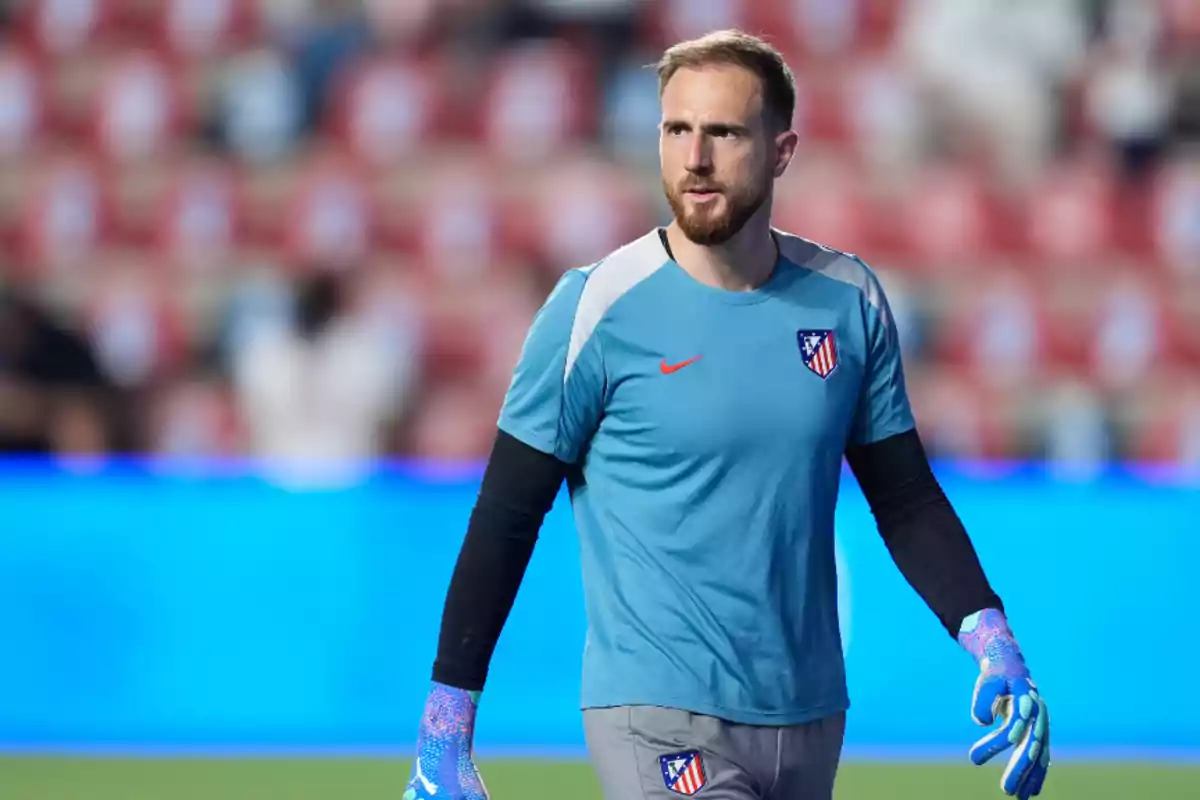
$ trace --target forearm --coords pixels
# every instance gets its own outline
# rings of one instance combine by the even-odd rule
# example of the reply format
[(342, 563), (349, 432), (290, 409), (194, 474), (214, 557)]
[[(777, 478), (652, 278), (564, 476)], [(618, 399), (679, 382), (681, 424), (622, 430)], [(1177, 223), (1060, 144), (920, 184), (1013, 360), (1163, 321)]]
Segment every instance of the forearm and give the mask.
[(963, 620), (972, 613), (989, 608), (1003, 610), (1002, 602), (990, 586), (970, 539), (957, 515), (944, 497), (939, 501), (931, 501), (904, 520), (879, 526), (891, 555), (906, 580), (922, 598), (952, 636), (957, 637)]
[(1002, 602), (989, 584), (974, 547), (961, 521), (934, 475), (915, 430), (887, 441), (848, 452), (847, 457), (869, 502), (880, 533), (894, 561), (907, 581), (932, 610), (951, 636), (957, 638), (963, 620), (972, 613), (991, 608), (1003, 611)]
[(433, 680), (442, 684), (473, 691), (482, 691), (493, 652), (516, 597), (534, 548), (541, 520), (506, 508), (482, 497), (475, 509), (451, 579), (444, 606), (437, 656), (433, 669)]
[(565, 474), (566, 465), (500, 432), (485, 472), (481, 490), (453, 573), (444, 606), (437, 656), (433, 669), (434, 682), (470, 691), (482, 691), (493, 652), (509, 615), (534, 548), (545, 513), (550, 509)]

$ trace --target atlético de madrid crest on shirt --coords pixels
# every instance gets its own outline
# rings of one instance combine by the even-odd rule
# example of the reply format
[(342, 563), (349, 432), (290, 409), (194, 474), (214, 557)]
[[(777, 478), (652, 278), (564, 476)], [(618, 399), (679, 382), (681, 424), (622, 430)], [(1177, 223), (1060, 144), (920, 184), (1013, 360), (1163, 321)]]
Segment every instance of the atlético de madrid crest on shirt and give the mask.
[(836, 368), (838, 363), (837, 345), (834, 331), (829, 329), (823, 330), (800, 330), (797, 334), (798, 342), (804, 364), (813, 372), (823, 379), (827, 378)]
[(707, 778), (699, 751), (692, 750), (683, 752), (660, 756), (660, 763), (665, 784), (668, 789), (680, 795), (689, 796), (697, 794), (707, 783)]

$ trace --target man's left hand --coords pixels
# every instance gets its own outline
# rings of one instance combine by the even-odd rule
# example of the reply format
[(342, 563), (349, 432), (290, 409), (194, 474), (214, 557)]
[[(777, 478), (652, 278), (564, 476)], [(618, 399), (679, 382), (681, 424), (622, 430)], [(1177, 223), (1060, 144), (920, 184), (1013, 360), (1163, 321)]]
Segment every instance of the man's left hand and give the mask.
[(977, 659), (981, 672), (976, 682), (972, 705), (972, 718), (981, 726), (1001, 724), (971, 747), (970, 758), (977, 765), (982, 765), (1010, 748), (1014, 748), (1001, 779), (1001, 788), (1005, 794), (1025, 800), (1040, 793), (1050, 764), (1050, 733), (1048, 709), (1033, 680), (1003, 614), (993, 608), (969, 616), (964, 622), (958, 640)]

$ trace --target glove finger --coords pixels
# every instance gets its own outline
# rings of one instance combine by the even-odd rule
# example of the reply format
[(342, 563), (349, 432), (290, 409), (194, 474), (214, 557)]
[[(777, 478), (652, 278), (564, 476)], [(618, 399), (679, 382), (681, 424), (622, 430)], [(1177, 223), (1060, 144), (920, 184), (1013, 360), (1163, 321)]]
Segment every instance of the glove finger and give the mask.
[(1038, 757), (1033, 762), (1028, 775), (1022, 782), (1018, 791), (1018, 799), (1027, 800), (1040, 794), (1046, 777), (1049, 763), (1049, 743), (1047, 739), (1042, 739)]
[(1021, 786), (1020, 792), (1022, 797), (1029, 798), (1039, 795), (1047, 775), (1049, 759), (1047, 755), (1047, 744), (1043, 741), (1042, 754), (1032, 767), (1028, 776)]
[(1035, 794), (1040, 787), (1042, 772), (1040, 764), (1035, 763), (1029, 773), (1021, 783), (1017, 790), (1016, 797), (1020, 800), (1030, 800)]
[(1010, 719), (987, 735), (976, 742), (970, 749), (969, 756), (974, 765), (983, 765), (1012, 746), (1010, 736), (1013, 726), (1019, 722), (1015, 717)]
[(1036, 738), (1044, 743), (1048, 740), (1050, 719), (1047, 705), (1043, 699), (1034, 691), (1030, 695), (1036, 702), (1038, 706), (1038, 711), (1036, 720), (1034, 723), (1034, 734)]
[(977, 765), (982, 765), (1010, 747), (1020, 742), (1026, 731), (1037, 704), (1026, 695), (1015, 698), (1002, 698), (998, 704), (1003, 724), (991, 733), (981, 739), (972, 747), (970, 755), (972, 761)]
[(1002, 789), (1007, 794), (1016, 795), (1020, 786), (1025, 782), (1041, 755), (1042, 741), (1038, 734), (1040, 713), (1042, 707), (1035, 694), (1031, 693), (1018, 698), (1017, 704), (1019, 716), (1025, 720), (1021, 726), (1024, 730), (1018, 734), (1014, 727), (1015, 750), (1011, 757), (1001, 780)]
[(992, 676), (982, 675), (977, 679), (972, 698), (971, 714), (974, 721), (981, 726), (991, 726), (995, 721), (997, 708), (997, 704), (1007, 692), (1006, 680), (1001, 676)]
[[(1046, 735), (1042, 742), (1042, 750), (1033, 774), (1030, 779), (1030, 795), (1035, 796), (1039, 795), (1041, 791), (1048, 772), (1051, 761), (1050, 740), (1049, 728), (1047, 728)], [(1045, 714), (1045, 708), (1043, 708), (1043, 715), (1049, 716)]]

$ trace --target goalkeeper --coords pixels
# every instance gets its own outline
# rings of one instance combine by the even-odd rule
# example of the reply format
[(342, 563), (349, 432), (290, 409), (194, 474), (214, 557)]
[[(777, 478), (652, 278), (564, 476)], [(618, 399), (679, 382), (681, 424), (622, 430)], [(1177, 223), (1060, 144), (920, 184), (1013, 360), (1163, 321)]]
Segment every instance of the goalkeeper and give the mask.
[(588, 750), (606, 798), (625, 800), (697, 795), (718, 800), (830, 800), (849, 706), (837, 610), (833, 515), (844, 457), (867, 499), (883, 539), (901, 573), (980, 668), (970, 709), (977, 723), (997, 727), (969, 751), (978, 765), (1012, 748), (1001, 790), (1024, 799), (1039, 793), (1050, 761), (1048, 713), (967, 534), (930, 469), (910, 411), (895, 328), (880, 283), (863, 261), (773, 228), (769, 221), (774, 181), (783, 174), (799, 143), (791, 125), (796, 95), (791, 73), (777, 51), (754, 37), (730, 30), (674, 46), (660, 62), (662, 180), (675, 220), (619, 249), (594, 266), (566, 272), (532, 324), (499, 418), (498, 432), (445, 601), (438, 650), (406, 800), (480, 800), (487, 795), (471, 756), (475, 715), (492, 656), (546, 514), (565, 480), (579, 531), (589, 632), (584, 656), (582, 703)]

